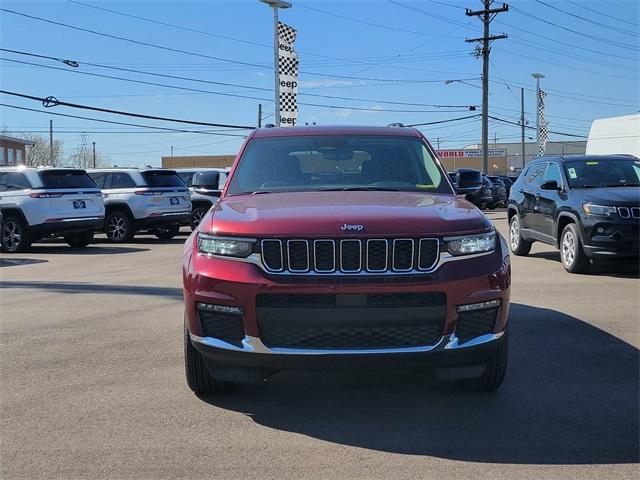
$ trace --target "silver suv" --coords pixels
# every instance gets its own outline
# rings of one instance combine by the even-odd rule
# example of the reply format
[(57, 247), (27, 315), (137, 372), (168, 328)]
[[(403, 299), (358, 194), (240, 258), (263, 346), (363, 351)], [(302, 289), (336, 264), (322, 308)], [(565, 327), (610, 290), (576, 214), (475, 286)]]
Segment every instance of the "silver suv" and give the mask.
[(2, 251), (9, 252), (18, 252), (27, 250), (34, 241), (49, 236), (62, 236), (71, 247), (83, 247), (91, 243), (95, 231), (100, 230), (104, 222), (105, 210), (100, 191), (85, 170), (65, 168), (41, 168), (18, 166), (0, 168), (0, 208), (2, 216), (0, 240)]
[(230, 168), (182, 168), (176, 170), (178, 175), (188, 187), (191, 195), (192, 209), (190, 224), (192, 231), (196, 228), (202, 218), (213, 204), (218, 200), (225, 185)]
[(187, 188), (174, 170), (126, 168), (110, 168), (106, 169), (92, 169), (87, 172), (102, 191), (106, 212), (104, 231), (111, 242), (129, 242), (138, 231), (149, 231), (161, 239), (169, 239), (177, 235), (181, 224), (189, 221), (191, 214), (191, 203)]

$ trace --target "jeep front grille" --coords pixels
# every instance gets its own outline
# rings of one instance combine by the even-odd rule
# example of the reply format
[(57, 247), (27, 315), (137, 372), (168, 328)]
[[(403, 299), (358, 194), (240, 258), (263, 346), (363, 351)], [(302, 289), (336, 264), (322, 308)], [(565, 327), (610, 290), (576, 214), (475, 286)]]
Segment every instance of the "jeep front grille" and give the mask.
[(640, 218), (640, 207), (618, 207), (617, 209), (619, 214), (621, 218), (626, 218), (624, 219), (631, 218)]
[(260, 244), (261, 259), (265, 270), (271, 273), (292, 273), (296, 274), (309, 273), (327, 274), (390, 273), (413, 273), (428, 272), (435, 267), (439, 259), (439, 240), (434, 238), (399, 238), (395, 239), (373, 238), (369, 239), (263, 239)]

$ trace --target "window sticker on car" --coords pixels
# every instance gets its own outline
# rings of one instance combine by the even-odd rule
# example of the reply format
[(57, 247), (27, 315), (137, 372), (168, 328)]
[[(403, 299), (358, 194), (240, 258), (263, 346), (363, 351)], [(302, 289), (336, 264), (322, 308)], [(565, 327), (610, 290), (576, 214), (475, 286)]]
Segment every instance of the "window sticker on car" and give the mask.
[(571, 179), (575, 179), (577, 178), (577, 174), (576, 173), (575, 168), (568, 168), (569, 175)]

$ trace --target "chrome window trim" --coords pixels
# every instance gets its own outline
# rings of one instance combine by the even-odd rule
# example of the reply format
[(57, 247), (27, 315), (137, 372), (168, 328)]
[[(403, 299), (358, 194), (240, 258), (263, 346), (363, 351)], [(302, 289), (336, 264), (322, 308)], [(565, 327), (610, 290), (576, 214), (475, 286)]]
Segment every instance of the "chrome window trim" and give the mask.
[[(357, 273), (362, 271), (362, 241), (359, 239), (340, 239), (340, 271), (344, 273)], [(359, 251), (359, 261), (358, 268), (354, 270), (348, 270), (344, 269), (343, 264), (343, 259), (342, 248), (344, 242), (357, 242)]]
[[(261, 266), (264, 265), (265, 271), (270, 272), (283, 272), (285, 269), (284, 262), (283, 249), (282, 240), (278, 239), (263, 239), (260, 243), (260, 249), (261, 255), (260, 253)], [(280, 255), (281, 269), (271, 269), (267, 264), (267, 263), (262, 261), (262, 255), (264, 247), (265, 242), (277, 242), (279, 246)]]
[[(314, 267), (314, 271), (321, 274), (328, 273), (332, 273), (336, 271), (336, 249), (335, 240), (327, 239), (317, 239), (313, 241), (313, 249)], [(317, 264), (316, 244), (321, 242), (327, 242), (331, 243), (333, 255), (333, 268), (330, 270), (324, 270), (318, 269)]]
[[(415, 251), (415, 241), (411, 238), (399, 238), (393, 240), (392, 263), (392, 270), (396, 272), (409, 272), (413, 270)], [(395, 255), (396, 243), (402, 241), (411, 241), (411, 263), (409, 269), (400, 269), (396, 268), (395, 263)]]
[[(430, 271), (435, 266), (439, 263), (440, 257), (440, 242), (438, 238), (420, 238), (418, 242), (418, 258), (417, 269), (421, 271)], [(420, 268), (421, 263), (422, 251), (423, 251), (422, 244), (423, 241), (436, 241), (436, 256), (434, 261), (430, 267), (426, 268)]]
[[(302, 239), (290, 239), (286, 241), (287, 253), (287, 259), (289, 271), (296, 273), (305, 273), (310, 271), (309, 241)], [(304, 243), (306, 251), (306, 257), (307, 265), (305, 269), (291, 269), (291, 258), (290, 245), (294, 242), (300, 242)]]
[(409, 353), (424, 353), (432, 351), (441, 351), (462, 349), (496, 341), (504, 335), (504, 332), (485, 334), (460, 344), (457, 337), (453, 334), (442, 336), (435, 344), (416, 347), (372, 349), (305, 349), (283, 348), (269, 348), (262, 343), (259, 337), (247, 336), (241, 341), (241, 346), (235, 345), (213, 337), (202, 337), (189, 333), (191, 341), (210, 347), (246, 353), (299, 355), (369, 355), (373, 354), (383, 355)]
[[(388, 270), (389, 262), (389, 243), (387, 239), (367, 239), (366, 244), (366, 252), (365, 259), (366, 263), (365, 268), (367, 272), (376, 273), (383, 273)], [(369, 242), (385, 242), (385, 265), (383, 269), (373, 269), (369, 268)]]

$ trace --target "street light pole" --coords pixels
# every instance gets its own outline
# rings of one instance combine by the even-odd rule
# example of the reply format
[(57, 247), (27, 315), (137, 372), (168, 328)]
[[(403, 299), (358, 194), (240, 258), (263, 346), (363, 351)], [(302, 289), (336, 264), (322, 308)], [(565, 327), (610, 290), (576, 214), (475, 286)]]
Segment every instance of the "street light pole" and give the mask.
[(536, 79), (536, 138), (537, 152), (540, 153), (540, 105), (540, 79), (545, 77), (545, 75), (538, 73), (532, 73), (531, 76)]
[(291, 8), (293, 4), (282, 0), (259, 0), (273, 8), (273, 12), (274, 56), (274, 92), (275, 114), (275, 124), (279, 127), (281, 122), (280, 111), (280, 99), (278, 67), (279, 48), (278, 35), (278, 9), (283, 8), (281, 9)]
[(92, 142), (93, 152), (93, 168), (96, 168), (96, 148), (95, 150), (96, 142), (94, 141)]
[(521, 145), (522, 163), (522, 167), (524, 170), (525, 162), (525, 121), (524, 98), (524, 88), (521, 88), (521, 120), (520, 118), (521, 126)]

